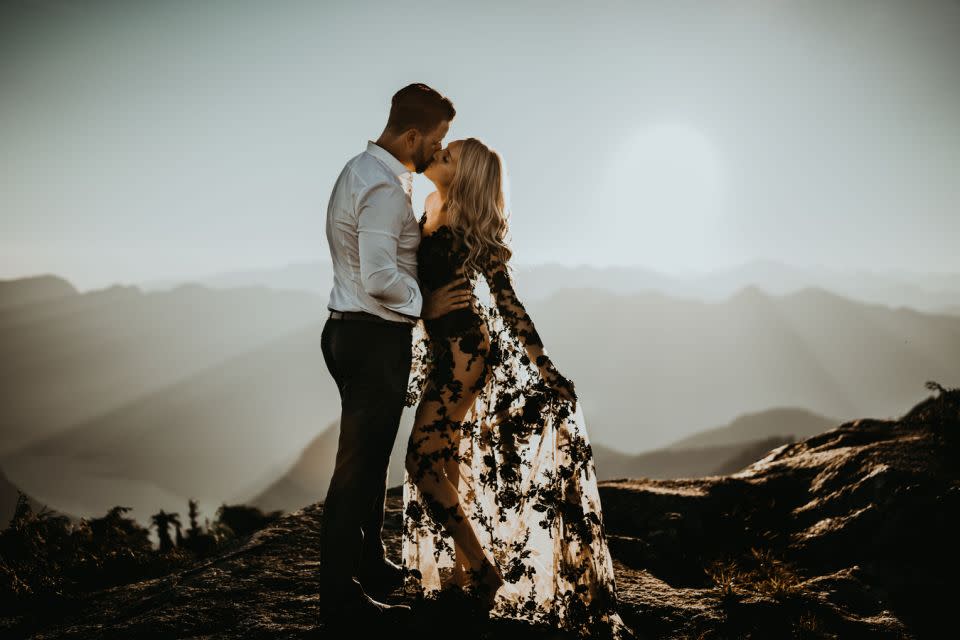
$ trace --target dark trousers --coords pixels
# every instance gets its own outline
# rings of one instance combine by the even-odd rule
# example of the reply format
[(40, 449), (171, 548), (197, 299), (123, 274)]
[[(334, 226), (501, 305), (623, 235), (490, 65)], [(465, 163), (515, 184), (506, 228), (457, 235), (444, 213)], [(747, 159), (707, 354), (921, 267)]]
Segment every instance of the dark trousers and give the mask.
[(323, 587), (333, 591), (351, 582), (363, 566), (375, 567), (385, 556), (382, 531), (389, 459), (398, 430), (411, 366), (411, 324), (389, 324), (353, 319), (327, 318), (322, 332), (321, 346), (326, 365), (339, 389), (341, 400), (340, 432), (335, 467), (325, 501), (321, 529), (321, 562), (320, 577)]

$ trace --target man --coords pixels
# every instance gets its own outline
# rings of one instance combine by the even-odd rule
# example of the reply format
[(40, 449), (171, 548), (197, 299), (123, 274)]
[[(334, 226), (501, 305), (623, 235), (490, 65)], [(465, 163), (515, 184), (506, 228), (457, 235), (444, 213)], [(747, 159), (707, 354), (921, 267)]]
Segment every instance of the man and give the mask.
[(466, 281), (462, 277), (423, 297), (417, 279), (416, 253), (421, 234), (411, 203), (412, 171), (423, 173), (439, 149), (456, 112), (450, 100), (424, 84), (415, 83), (398, 91), (393, 97), (388, 121), (377, 142), (369, 141), (366, 150), (348, 161), (337, 179), (328, 203), (326, 232), (333, 265), (334, 281), (327, 307), (332, 311), (324, 326), (321, 341), (325, 362), (339, 389), (342, 407), (336, 464), (325, 501), (321, 535), (321, 604), (328, 618), (366, 619), (410, 610), (405, 606), (392, 606), (378, 601), (403, 583), (403, 569), (387, 559), (381, 536), (388, 465), (403, 409), (412, 357), (411, 331), (419, 316), (430, 319), (469, 305), (469, 292), (453, 290)]

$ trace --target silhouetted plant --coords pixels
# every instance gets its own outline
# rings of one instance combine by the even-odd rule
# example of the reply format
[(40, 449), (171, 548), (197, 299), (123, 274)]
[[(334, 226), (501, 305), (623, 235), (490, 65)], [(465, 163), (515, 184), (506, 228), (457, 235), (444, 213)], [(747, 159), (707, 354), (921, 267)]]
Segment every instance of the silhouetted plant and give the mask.
[(178, 557), (162, 558), (153, 552), (147, 530), (122, 515), (129, 508), (116, 506), (101, 519), (83, 520), (74, 526), (66, 516), (56, 515), (45, 507), (38, 512), (34, 512), (26, 495), (20, 492), (14, 516), (9, 527), (0, 533), (0, 599), (6, 612), (24, 606), (32, 606), (43, 612), (51, 605), (73, 600), (81, 593), (164, 573), (187, 559)]
[(934, 432), (941, 438), (949, 452), (955, 456), (960, 454), (960, 388), (946, 388), (934, 381), (926, 381), (925, 386), (928, 390), (940, 392), (938, 396), (929, 398), (925, 401), (915, 406), (904, 418), (904, 422), (918, 423)]
[(0, 573), (3, 577), (3, 583), (0, 587), (0, 602), (4, 603), (4, 609), (16, 599), (41, 595), (62, 595), (65, 589), (62, 565), (77, 553), (78, 542), (71, 534), (68, 517), (55, 514), (44, 507), (40, 512), (34, 513), (27, 496), (19, 491), (14, 514), (7, 529), (0, 532)]
[(177, 529), (176, 546), (188, 550), (198, 557), (205, 557), (217, 549), (219, 540), (224, 538), (213, 535), (210, 530), (210, 519), (205, 519), (205, 530), (198, 525), (199, 514), (198, 501), (194, 499), (188, 499), (188, 516), (190, 525), (186, 530), (186, 534), (182, 536), (179, 522), (175, 523)]
[(283, 513), (282, 510), (273, 511), (265, 515), (259, 508), (245, 505), (229, 505), (224, 504), (217, 510), (217, 521), (236, 537), (244, 537), (278, 520)]
[(148, 531), (131, 518), (123, 517), (130, 507), (114, 506), (101, 518), (83, 519), (75, 529), (75, 533), (83, 543), (72, 574), (76, 583), (85, 589), (125, 583), (140, 578), (149, 567), (157, 565)]
[(169, 552), (174, 546), (173, 542), (170, 537), (169, 528), (172, 523), (179, 529), (180, 525), (178, 513), (167, 513), (161, 509), (158, 513), (151, 516), (152, 526), (156, 527), (158, 533), (160, 552), (163, 553)]
[(193, 538), (199, 536), (202, 532), (198, 525), (197, 520), (199, 513), (197, 500), (193, 499), (188, 499), (188, 516), (190, 524), (187, 534), (187, 538)]
[[(279, 519), (283, 512), (275, 511), (265, 514), (256, 508), (243, 505), (221, 506), (213, 523), (205, 519), (205, 532), (198, 524), (199, 509), (195, 500), (189, 500), (190, 527), (184, 536), (178, 514), (161, 511), (151, 517), (151, 527), (157, 527), (160, 549), (154, 549), (149, 530), (125, 515), (130, 507), (115, 506), (100, 518), (82, 519), (75, 525), (66, 517), (44, 508), (35, 513), (26, 495), (20, 492), (14, 514), (9, 527), (0, 532), (0, 614), (17, 616), (19, 630), (26, 632), (50, 624), (52, 616), (68, 614), (83, 602), (83, 595), (95, 590), (161, 576), (188, 565), (196, 559), (216, 552), (223, 543), (245, 536)], [(176, 530), (175, 545), (170, 530), (172, 525)]]
[(145, 550), (152, 549), (149, 539), (149, 533), (133, 519), (122, 517), (123, 513), (132, 510), (128, 507), (113, 506), (103, 518), (94, 518), (87, 521), (94, 539), (104, 545), (119, 546), (132, 545)]

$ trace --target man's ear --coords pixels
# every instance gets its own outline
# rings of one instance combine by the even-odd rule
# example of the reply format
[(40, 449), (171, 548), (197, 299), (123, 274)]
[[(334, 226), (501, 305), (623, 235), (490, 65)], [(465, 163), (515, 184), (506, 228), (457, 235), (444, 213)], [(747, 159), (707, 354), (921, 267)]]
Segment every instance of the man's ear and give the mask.
[(408, 149), (412, 149), (416, 148), (420, 134), (415, 128), (411, 128), (404, 132), (402, 136), (404, 143)]

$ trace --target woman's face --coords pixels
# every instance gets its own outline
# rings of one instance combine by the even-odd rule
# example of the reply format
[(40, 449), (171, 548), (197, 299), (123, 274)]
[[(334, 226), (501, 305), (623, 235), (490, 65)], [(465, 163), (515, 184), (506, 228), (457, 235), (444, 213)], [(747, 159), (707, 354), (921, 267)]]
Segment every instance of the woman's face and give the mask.
[(441, 149), (434, 154), (433, 161), (422, 174), (429, 178), (438, 188), (446, 189), (450, 186), (456, 173), (463, 140), (456, 140), (449, 143), (447, 147)]

